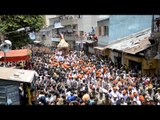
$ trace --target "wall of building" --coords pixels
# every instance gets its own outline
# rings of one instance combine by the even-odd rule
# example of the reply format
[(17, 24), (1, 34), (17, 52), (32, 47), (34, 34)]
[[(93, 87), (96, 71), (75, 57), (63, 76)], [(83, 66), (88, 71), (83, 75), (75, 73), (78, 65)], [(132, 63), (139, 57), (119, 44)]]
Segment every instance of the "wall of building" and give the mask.
[(132, 56), (125, 54), (124, 57), (124, 62), (127, 66), (128, 68), (129, 64), (129, 60), (131, 60), (137, 62), (142, 63), (142, 74), (150, 74), (151, 75), (158, 72), (157, 69), (158, 71), (157, 67), (158, 63), (158, 60), (154, 59), (147, 61), (146, 59), (137, 57), (136, 56)]
[(120, 55), (120, 53), (116, 51), (108, 50), (110, 51), (109, 54), (110, 59), (111, 57), (112, 62), (116, 62), (115, 57), (119, 57)]
[(53, 24), (56, 23), (60, 22), (59, 17), (54, 16), (54, 17), (49, 18), (49, 26), (55, 25)]
[[(97, 31), (96, 32), (98, 36), (98, 46), (101, 46), (102, 47), (107, 45), (108, 43), (109, 38), (108, 35), (103, 35), (108, 33), (103, 33), (105, 32), (103, 27), (105, 26), (109, 26), (109, 19), (103, 19), (105, 20), (98, 21), (97, 24), (97, 30), (96, 28)], [(99, 33), (99, 29), (101, 29), (101, 33)]]
[(82, 17), (78, 19), (78, 31), (83, 31), (87, 33), (91, 32), (92, 31), (92, 27), (96, 28), (97, 24), (97, 22), (98, 16), (96, 15), (83, 15)]
[(111, 15), (109, 19), (109, 43), (110, 43), (117, 39), (122, 38), (129, 35), (140, 31), (151, 27), (152, 15)]
[(49, 27), (50, 23), (49, 19), (52, 18), (56, 17), (56, 15), (45, 15), (45, 22), (47, 27), (48, 25)]

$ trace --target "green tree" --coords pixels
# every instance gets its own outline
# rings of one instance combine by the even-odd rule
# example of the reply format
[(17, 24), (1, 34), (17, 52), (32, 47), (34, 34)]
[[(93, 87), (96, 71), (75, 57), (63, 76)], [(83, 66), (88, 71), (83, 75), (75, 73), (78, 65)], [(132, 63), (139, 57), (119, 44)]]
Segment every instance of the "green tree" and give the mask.
[(7, 38), (7, 39), (11, 40), (13, 45), (12, 49), (14, 49), (18, 47), (18, 48), (23, 46), (27, 44), (31, 41), (28, 34), (29, 34), (28, 32), (24, 31), (10, 33), (8, 32), (14, 31), (20, 28), (26, 27), (30, 27), (33, 28), (34, 31), (37, 32), (44, 26), (44, 17), (41, 15), (0, 15), (0, 33), (4, 34)]

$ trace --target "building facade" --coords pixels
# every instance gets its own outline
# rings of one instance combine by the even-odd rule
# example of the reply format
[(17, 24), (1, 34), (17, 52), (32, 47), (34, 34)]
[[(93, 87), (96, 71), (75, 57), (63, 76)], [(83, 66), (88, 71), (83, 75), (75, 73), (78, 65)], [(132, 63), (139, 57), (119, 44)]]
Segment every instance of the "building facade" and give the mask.
[[(103, 46), (107, 45), (124, 37), (138, 32), (146, 29), (151, 28), (151, 26), (152, 16), (150, 15), (109, 15), (107, 19), (103, 19), (97, 22), (98, 25), (97, 30), (97, 34), (99, 39), (98, 40), (98, 45), (102, 47)], [(102, 25), (103, 27), (99, 29)], [(105, 20), (105, 24), (104, 22)]]
[[(52, 33), (51, 37), (52, 36), (53, 41), (57, 41), (56, 34), (57, 35), (59, 33), (63, 33), (65, 40), (70, 44), (70, 48), (73, 49), (76, 47), (76, 41), (86, 40), (87, 39), (86, 35), (88, 34), (86, 33), (91, 33), (93, 29), (94, 29), (96, 33), (97, 20), (101, 17), (98, 15), (57, 15), (56, 17), (52, 18), (49, 19), (49, 24), (48, 28), (51, 28)], [(54, 40), (55, 38), (56, 40)]]
[(53, 18), (57, 16), (58, 15), (46, 15), (44, 16), (45, 20), (45, 25), (48, 26), (50, 25), (50, 20), (49, 22), (50, 18)]
[(97, 21), (97, 26), (96, 33), (98, 37), (98, 46), (101, 46), (102, 47), (108, 44), (109, 36), (109, 18), (108, 18), (101, 20)]
[(148, 28), (151, 28), (152, 15), (110, 15), (109, 20), (109, 43), (113, 42), (113, 41), (124, 37), (140, 31), (144, 30)]
[(150, 39), (151, 44), (155, 47), (153, 48), (157, 48), (155, 49), (149, 49), (149, 55), (148, 55), (150, 59), (154, 59), (158, 60), (157, 66), (158, 70), (158, 76), (160, 76), (160, 41), (159, 43), (160, 39), (160, 15), (153, 15), (152, 18), (152, 29)]

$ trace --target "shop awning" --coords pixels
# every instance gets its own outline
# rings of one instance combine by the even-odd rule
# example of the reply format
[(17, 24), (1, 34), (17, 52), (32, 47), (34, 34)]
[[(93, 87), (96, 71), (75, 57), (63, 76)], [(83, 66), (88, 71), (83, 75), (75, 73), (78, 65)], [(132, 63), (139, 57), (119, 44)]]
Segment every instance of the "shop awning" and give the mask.
[(9, 83), (9, 81), (20, 82), (28, 83), (32, 83), (33, 80), (35, 75), (36, 77), (37, 73), (38, 72), (31, 70), (26, 70), (18, 69), (10, 68), (0, 67), (0, 80), (8, 81)]
[[(6, 62), (15, 62), (29, 60), (31, 56), (30, 57), (31, 53), (31, 50), (27, 49), (21, 49), (17, 50), (10, 50), (10, 51), (6, 53)], [(4, 62), (4, 52), (2, 51), (0, 51), (0, 57), (1, 55), (0, 61), (3, 62)]]
[(108, 49), (120, 51), (131, 54), (135, 54), (144, 50), (150, 47), (151, 45), (150, 41), (149, 43), (149, 39), (151, 32), (151, 30), (150, 29), (146, 29), (148, 30), (141, 31), (135, 34), (130, 35), (128, 36), (115, 41), (116, 42), (113, 42), (105, 47), (106, 48)]

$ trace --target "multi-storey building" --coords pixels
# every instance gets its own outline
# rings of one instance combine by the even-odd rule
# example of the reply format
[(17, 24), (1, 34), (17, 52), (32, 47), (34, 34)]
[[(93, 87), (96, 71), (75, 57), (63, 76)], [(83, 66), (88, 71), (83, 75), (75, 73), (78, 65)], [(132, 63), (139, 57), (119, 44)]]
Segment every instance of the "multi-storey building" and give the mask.
[(109, 44), (113, 42), (118, 40), (119, 39), (124, 37), (144, 30), (151, 27), (151, 23), (152, 17), (151, 15), (109, 15), (107, 19), (101, 20), (96, 23), (98, 23), (97, 32), (99, 40), (98, 43), (99, 46), (104, 46)]

